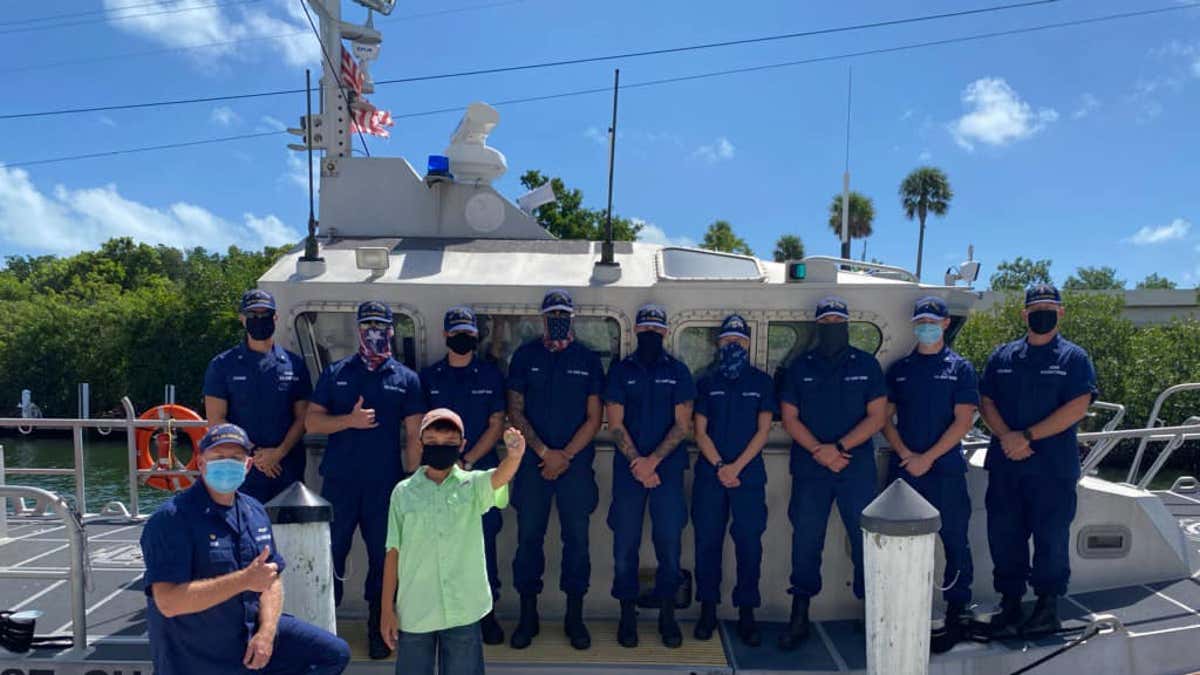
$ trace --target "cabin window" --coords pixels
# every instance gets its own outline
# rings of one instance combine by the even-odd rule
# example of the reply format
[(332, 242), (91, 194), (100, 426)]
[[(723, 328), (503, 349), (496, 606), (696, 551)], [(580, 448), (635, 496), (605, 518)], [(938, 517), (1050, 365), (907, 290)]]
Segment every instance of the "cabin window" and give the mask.
[(1077, 535), (1077, 553), (1084, 558), (1121, 558), (1127, 555), (1131, 547), (1131, 533), (1129, 529), (1121, 525), (1113, 524), (1105, 525), (1090, 525), (1082, 527)]
[[(771, 321), (768, 325), (768, 343), (767, 372), (776, 374), (797, 356), (816, 346), (816, 321)], [(878, 326), (870, 322), (860, 321), (851, 321), (849, 329), (850, 345), (872, 354), (876, 354), (882, 343), (882, 333)]]
[[(518, 347), (528, 341), (543, 336), (542, 315), (532, 313), (519, 315), (477, 314), (477, 321), (480, 332), (479, 352), (483, 357), (496, 363), (505, 374), (512, 356)], [(604, 316), (590, 316), (577, 314), (573, 321), (573, 329), (578, 340), (598, 354), (606, 371), (613, 361), (620, 358), (621, 326), (615, 318)]]
[[(301, 350), (311, 374), (314, 379), (330, 364), (358, 351), (356, 312), (352, 310), (339, 311), (314, 311), (301, 313), (297, 318), (295, 326)], [(393, 353), (397, 359), (411, 368), (416, 367), (415, 325), (411, 316), (397, 311), (394, 315), (394, 332)]]
[(703, 250), (667, 247), (661, 250), (661, 262), (660, 277), (665, 279), (720, 280), (761, 280), (765, 275), (754, 257)]

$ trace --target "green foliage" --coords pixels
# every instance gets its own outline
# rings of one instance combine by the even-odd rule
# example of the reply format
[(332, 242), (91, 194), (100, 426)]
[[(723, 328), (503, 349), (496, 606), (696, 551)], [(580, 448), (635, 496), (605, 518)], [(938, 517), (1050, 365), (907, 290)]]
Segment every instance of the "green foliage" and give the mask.
[(1152, 273), (1136, 284), (1136, 289), (1161, 289), (1168, 290), (1176, 288), (1176, 283), (1171, 280), (1156, 273)]
[[(850, 239), (861, 239), (872, 236), (872, 226), (875, 213), (872, 199), (855, 191), (851, 191), (848, 196), (849, 206), (849, 219), (848, 226)], [(829, 207), (829, 213), (828, 224), (835, 235), (840, 241), (842, 222), (842, 193), (834, 194)]]
[(1048, 259), (1034, 260), (1019, 256), (1012, 261), (1003, 261), (997, 265), (997, 271), (990, 278), (991, 290), (1022, 290), (1039, 283), (1052, 283), (1050, 272), (1052, 261)]
[[(598, 210), (584, 208), (582, 190), (567, 188), (560, 178), (545, 176), (536, 170), (528, 170), (519, 178), (523, 186), (531, 190), (550, 182), (558, 201), (540, 206), (536, 210), (538, 220), (548, 231), (562, 239), (583, 239), (596, 241), (605, 239), (606, 212), (602, 209)], [(614, 215), (612, 220), (614, 240), (634, 241), (643, 226), (639, 223)]]
[(224, 255), (197, 248), (186, 252), (163, 246), (136, 245), (129, 237), (107, 241), (99, 250), (64, 258), (19, 256), (7, 258), (7, 267), (0, 271), (0, 310), (6, 318), (0, 325), (0, 400), (13, 406), (24, 388), (32, 389), (35, 400), (48, 415), (74, 416), (77, 382), (90, 382), (94, 412), (117, 408), (121, 397), (128, 394), (141, 410), (160, 401), (164, 384), (176, 384), (179, 403), (198, 407), (204, 371), (212, 356), (236, 343), (242, 333), (235, 312), (242, 291), (255, 286), (258, 278), (286, 249), (272, 247), (256, 253), (232, 247)]
[(700, 248), (716, 251), (753, 255), (752, 251), (745, 240), (735, 234), (730, 223), (724, 220), (716, 220), (707, 228)]
[(929, 213), (939, 216), (944, 216), (954, 195), (946, 174), (936, 167), (924, 166), (911, 171), (903, 180), (899, 188), (899, 194), (905, 215), (909, 220), (918, 219), (923, 225)]
[(1063, 290), (1119, 290), (1124, 288), (1126, 281), (1117, 277), (1115, 268), (1108, 266), (1090, 266), (1077, 268), (1075, 275), (1069, 276), (1063, 286)]
[(788, 260), (797, 260), (804, 257), (804, 246), (801, 240), (797, 235), (783, 235), (777, 240), (773, 254), (774, 261), (779, 262), (784, 262)]

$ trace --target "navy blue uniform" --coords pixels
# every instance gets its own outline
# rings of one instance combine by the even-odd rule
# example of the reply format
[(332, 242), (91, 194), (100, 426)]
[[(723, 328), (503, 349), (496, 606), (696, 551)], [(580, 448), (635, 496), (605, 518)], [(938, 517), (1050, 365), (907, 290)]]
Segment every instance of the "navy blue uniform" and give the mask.
[[(512, 502), (518, 517), (518, 545), (513, 564), (514, 586), (522, 596), (541, 593), (545, 561), (543, 546), (552, 499), (557, 501), (563, 547), (560, 588), (569, 595), (581, 595), (587, 592), (591, 571), (588, 543), (589, 518), (599, 501), (593, 466), (595, 447), (590, 443), (572, 459), (566, 472), (553, 481), (545, 481), (538, 466), (540, 460), (535, 452), (527, 452), (514, 480)], [(576, 340), (559, 352), (550, 352), (538, 338), (519, 347), (510, 363), (507, 386), (512, 391), (522, 394), (525, 400), (524, 414), (537, 434), (549, 449), (562, 450), (587, 419), (587, 398), (602, 394), (604, 375), (599, 356)]]
[[(820, 564), (830, 509), (835, 499), (851, 545), (854, 573), (853, 591), (857, 597), (863, 598), (862, 541), (859, 524), (862, 510), (874, 499), (876, 492), (876, 469), (873, 440), (869, 439), (860, 445), (846, 450), (852, 455), (847, 467), (836, 473), (819, 464), (807, 450), (793, 442), (791, 453), (792, 492), (789, 507), (789, 518), (793, 526), (791, 593), (809, 597), (817, 595), (821, 588)], [(866, 417), (867, 404), (886, 395), (886, 387), (881, 368), (873, 355), (850, 346), (840, 357), (830, 361), (814, 350), (800, 355), (788, 367), (780, 393), (780, 400), (798, 407), (800, 420), (821, 443), (835, 443)]]
[(276, 551), (270, 521), (261, 504), (239, 492), (232, 507), (213, 502), (203, 482), (198, 480), (191, 488), (172, 497), (157, 510), (142, 530), (141, 545), (146, 569), (144, 581), (147, 604), (147, 622), (154, 672), (161, 675), (188, 674), (270, 673), (287, 674), (304, 672), (334, 675), (343, 671), (350, 659), (349, 646), (340, 638), (285, 614), (279, 618), (272, 657), (264, 669), (250, 672), (242, 665), (247, 643), (258, 628), (259, 593), (246, 591), (201, 612), (164, 617), (153, 598), (153, 583), (177, 584), (223, 576), (249, 566), (265, 545), (271, 548), (270, 559), (282, 573), (286, 564)]
[[(458, 368), (450, 366), (447, 357), (422, 370), (420, 374), (427, 409), (447, 408), (459, 414), (465, 427), (465, 439), (464, 454), (470, 451), (486, 430), (490, 416), (506, 410), (504, 377), (496, 366), (475, 356), (468, 366)], [(482, 516), (487, 571), (494, 598), (498, 598), (500, 586), (496, 554), (496, 538), (502, 527), (503, 521), (499, 509), (492, 508)], [(485, 470), (497, 467), (500, 460), (493, 448), (472, 465), (475, 470)]]
[[(1038, 595), (1066, 595), (1070, 575), (1069, 530), (1076, 511), (1076, 484), (1081, 474), (1075, 425), (1054, 436), (1032, 441), (1033, 456), (1018, 462), (1005, 457), (999, 439), (993, 435), (985, 460), (990, 478), (985, 499), (988, 515), (988, 540), (994, 564), (994, 590), (1004, 595), (1023, 595), (1028, 581)], [(1073, 399), (1098, 393), (1094, 368), (1085, 350), (1057, 334), (1047, 345), (1034, 347), (1022, 339), (1000, 346), (988, 360), (980, 387), (981, 394), (992, 400), (1010, 430), (1024, 430), (1033, 426)], [(1030, 569), (1028, 546), (1030, 535), (1034, 541), (1033, 565)]]
[(374, 371), (370, 371), (359, 354), (353, 354), (329, 366), (322, 374), (312, 395), (312, 402), (321, 405), (332, 415), (350, 414), (360, 395), (364, 400), (363, 407), (375, 410), (377, 427), (370, 429), (347, 429), (330, 434), (320, 470), (323, 477), (322, 496), (333, 504), (334, 516), (331, 531), (336, 600), (340, 603), (346, 556), (350, 550), (355, 529), (359, 527), (369, 556), (364, 598), (375, 602), (381, 597), (388, 509), (392, 489), (403, 476), (402, 449), (405, 417), (424, 413), (424, 398), (416, 373), (390, 357)]
[[(954, 420), (954, 407), (961, 404), (978, 405), (979, 395), (975, 370), (967, 360), (948, 347), (935, 354), (925, 355), (916, 351), (892, 364), (887, 373), (888, 398), (896, 406), (897, 430), (908, 449), (919, 455), (935, 445)], [(947, 602), (965, 604), (970, 601), (973, 567), (968, 538), (968, 529), (971, 506), (966, 481), (967, 464), (959, 443), (937, 459), (926, 474), (916, 478), (899, 465), (899, 456), (892, 452), (889, 461), (889, 483), (899, 476), (941, 512), (940, 534), (945, 554), (943, 597)]]
[[(652, 523), (652, 535), (657, 561), (655, 597), (673, 598), (682, 582), (680, 563), (682, 531), (687, 522), (687, 510), (683, 486), (683, 475), (687, 465), (686, 447), (677, 447), (659, 463), (656, 472), (662, 483), (654, 489), (646, 489), (632, 474), (628, 459), (619, 452), (614, 452), (612, 500), (607, 521), (613, 533), (614, 574), (612, 596), (620, 600), (632, 600), (638, 597), (638, 561), (645, 510), (648, 501)], [(693, 401), (696, 396), (695, 384), (687, 366), (665, 352), (648, 368), (634, 354), (610, 367), (605, 397), (608, 402), (622, 405), (624, 409), (624, 425), (640, 455), (649, 457), (665, 438), (675, 422), (675, 406)]]
[[(312, 386), (309, 372), (302, 358), (276, 344), (266, 353), (254, 352), (244, 342), (238, 346), (222, 353), (212, 359), (205, 373), (203, 395), (225, 400), (227, 404), (226, 420), (244, 429), (256, 447), (278, 447), (295, 420), (294, 411), (295, 402), (308, 399)], [(298, 442), (280, 462), (281, 474), (272, 480), (253, 465), (241, 490), (264, 504), (296, 481), (303, 481), (306, 465), (305, 447)]]
[[(767, 523), (765, 464), (761, 452), (739, 474), (740, 486), (726, 489), (717, 478), (715, 467), (701, 454), (696, 458), (692, 513), (694, 524), (697, 601), (719, 603), (725, 531), (732, 513), (732, 524), (729, 528), (736, 550), (737, 580), (731, 597), (735, 606), (755, 608), (761, 605), (759, 586), (762, 554), (761, 538)], [(728, 379), (715, 368), (699, 379), (695, 412), (707, 419), (706, 433), (712, 440), (723, 462), (730, 463), (738, 458), (758, 431), (758, 413), (778, 411), (772, 378), (758, 368), (746, 367), (738, 379)]]

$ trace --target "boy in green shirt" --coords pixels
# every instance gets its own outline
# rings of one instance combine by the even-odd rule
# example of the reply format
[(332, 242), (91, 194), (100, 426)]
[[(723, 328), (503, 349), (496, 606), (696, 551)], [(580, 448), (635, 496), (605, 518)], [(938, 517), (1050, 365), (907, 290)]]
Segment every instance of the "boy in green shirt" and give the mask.
[(436, 662), (439, 675), (476, 675), (485, 672), (479, 620), (492, 609), (492, 593), (488, 581), (480, 516), (492, 508), (505, 508), (508, 503), (508, 485), (520, 465), (525, 448), (524, 438), (514, 428), (505, 431), (506, 456), (496, 469), (485, 471), (465, 471), (456, 463), (465, 443), (463, 422), (457, 413), (443, 407), (426, 413), (419, 427), (422, 449), (421, 468), (394, 488), (390, 502), (382, 597), (381, 626), (382, 638), (397, 654), (396, 673), (434, 675)]

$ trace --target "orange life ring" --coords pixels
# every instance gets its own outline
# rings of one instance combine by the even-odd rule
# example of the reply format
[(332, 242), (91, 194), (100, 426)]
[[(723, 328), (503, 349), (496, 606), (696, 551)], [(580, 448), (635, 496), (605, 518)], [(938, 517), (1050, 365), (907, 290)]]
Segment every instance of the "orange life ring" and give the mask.
[[(139, 470), (198, 470), (197, 461), (200, 441), (207, 431), (207, 427), (182, 427), (178, 429), (190, 439), (192, 447), (192, 457), (186, 466), (175, 458), (173, 450), (175, 430), (171, 420), (192, 421), (201, 421), (205, 419), (194, 411), (184, 406), (173, 404), (163, 404), (147, 410), (138, 417), (143, 420), (164, 420), (163, 427), (138, 427), (135, 432)], [(179, 491), (190, 487), (194, 482), (191, 476), (151, 476), (146, 481), (147, 485), (162, 490)], [(156, 448), (156, 454), (151, 453), (152, 442)]]

